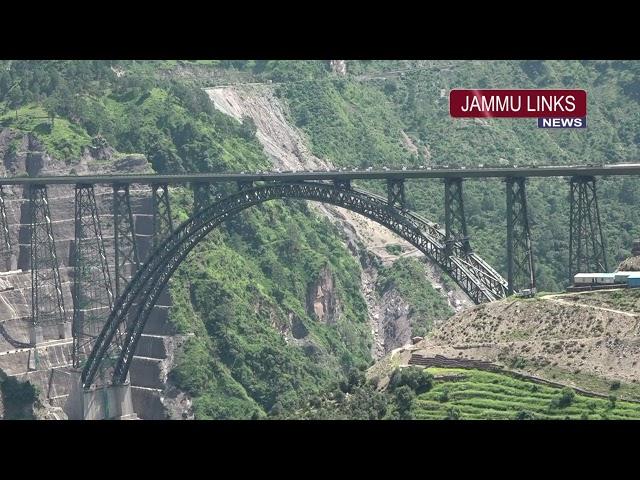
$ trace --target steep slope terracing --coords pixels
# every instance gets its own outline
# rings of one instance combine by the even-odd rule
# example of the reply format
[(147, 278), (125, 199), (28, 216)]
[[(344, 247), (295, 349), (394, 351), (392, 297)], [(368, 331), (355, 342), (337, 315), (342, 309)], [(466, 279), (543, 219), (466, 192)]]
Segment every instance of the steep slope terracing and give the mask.
[(552, 295), (530, 300), (509, 299), (479, 306), (450, 318), (423, 341), (411, 348), (412, 352), (426, 357), (437, 355), (452, 358), (484, 360), (514, 370), (531, 373), (546, 379), (559, 381), (597, 391), (606, 391), (612, 382), (623, 382), (620, 392), (637, 399), (640, 392), (636, 387), (640, 379), (638, 364), (640, 357), (640, 318), (636, 307), (640, 294), (637, 290), (612, 291), (583, 294)]

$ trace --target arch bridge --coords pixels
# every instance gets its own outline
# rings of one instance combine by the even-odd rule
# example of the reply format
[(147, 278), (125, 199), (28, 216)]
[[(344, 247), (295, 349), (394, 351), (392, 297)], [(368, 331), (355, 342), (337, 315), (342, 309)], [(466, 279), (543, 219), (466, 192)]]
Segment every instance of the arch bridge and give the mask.
[[(31, 214), (32, 334), (31, 347), (39, 342), (38, 327), (53, 318), (60, 328), (60, 337), (64, 338), (67, 324), (46, 185), (66, 184), (75, 185), (75, 222), (72, 331), (74, 366), (81, 371), (81, 384), (87, 390), (99, 380), (115, 385), (126, 384), (129, 367), (146, 321), (172, 275), (191, 250), (212, 230), (241, 211), (264, 202), (289, 198), (327, 203), (348, 209), (381, 224), (416, 247), (452, 278), (475, 303), (495, 301), (515, 292), (535, 291), (535, 275), (526, 194), (526, 177), (570, 176), (570, 273), (585, 269), (607, 270), (607, 265), (596, 194), (596, 175), (640, 175), (640, 163), (609, 166), (398, 170), (315, 172), (278, 172), (250, 174), (114, 175), (4, 178), (0, 182), (4, 185), (24, 185), (28, 193)], [(464, 178), (503, 178), (506, 186), (507, 225), (507, 275), (506, 279), (472, 250), (466, 224), (463, 195)], [(406, 209), (405, 180), (422, 178), (443, 178), (445, 221), (444, 228)], [(146, 259), (141, 260), (136, 243), (129, 188), (133, 184), (151, 184), (153, 212), (153, 248)], [(110, 184), (113, 190), (114, 279), (112, 283), (94, 191), (96, 184)], [(194, 211), (188, 220), (174, 229), (169, 193), (171, 184), (191, 184), (194, 196)], [(351, 186), (353, 179), (383, 180), (386, 185), (386, 198)], [(0, 184), (0, 239), (6, 252), (11, 250), (2, 191)], [(209, 203), (209, 187), (222, 183), (236, 183), (236, 191)], [(99, 283), (86, 275), (90, 268), (101, 273)], [(89, 321), (88, 312), (97, 312), (101, 319)], [(89, 286), (102, 295), (99, 305)]]

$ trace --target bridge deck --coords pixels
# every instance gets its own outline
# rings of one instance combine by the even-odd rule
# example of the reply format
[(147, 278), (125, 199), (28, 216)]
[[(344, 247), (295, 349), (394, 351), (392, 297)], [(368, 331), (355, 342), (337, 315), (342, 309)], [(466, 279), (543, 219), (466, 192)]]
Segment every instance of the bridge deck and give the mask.
[(7, 185), (42, 184), (75, 184), (79, 183), (98, 184), (125, 183), (141, 183), (145, 184), (156, 183), (179, 184), (199, 182), (215, 183), (245, 181), (293, 181), (326, 180), (406, 179), (448, 178), (452, 177), (473, 178), (540, 177), (558, 177), (582, 175), (587, 176), (603, 176), (640, 175), (640, 163), (593, 166), (551, 166), (512, 168), (514, 167), (502, 168), (495, 167), (485, 168), (445, 168), (394, 170), (321, 171), (250, 173), (201, 173), (164, 175), (152, 174), (68, 176), (18, 177), (0, 178), (0, 184)]

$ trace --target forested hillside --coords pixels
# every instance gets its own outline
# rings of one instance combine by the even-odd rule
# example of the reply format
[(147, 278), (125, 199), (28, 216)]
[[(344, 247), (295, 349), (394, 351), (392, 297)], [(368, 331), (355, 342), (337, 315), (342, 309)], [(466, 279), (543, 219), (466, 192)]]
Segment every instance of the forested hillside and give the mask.
[[(635, 162), (640, 158), (640, 61), (557, 61), (347, 61), (347, 75), (333, 72), (326, 61), (226, 61), (191, 62), (161, 61), (0, 61), (0, 127), (34, 133), (52, 154), (72, 165), (83, 147), (103, 138), (120, 153), (144, 153), (157, 172), (205, 172), (268, 169), (270, 164), (255, 136), (255, 126), (249, 121), (240, 124), (215, 109), (201, 87), (242, 81), (269, 82), (290, 111), (290, 121), (304, 131), (314, 155), (347, 167), (441, 165), (458, 166), (584, 164)], [(371, 362), (371, 331), (359, 282), (360, 268), (335, 227), (300, 202), (272, 202), (245, 212), (210, 235), (181, 267), (170, 285), (175, 305), (171, 317), (182, 333), (196, 333), (177, 362), (172, 379), (194, 397), (196, 418), (241, 418), (300, 415), (300, 406), (319, 401)], [(533, 119), (453, 120), (448, 114), (448, 91), (453, 88), (585, 88), (588, 93), (588, 129), (540, 130)], [(528, 191), (539, 290), (560, 290), (568, 281), (568, 185), (561, 179), (530, 180)], [(466, 211), (473, 249), (505, 274), (505, 186), (497, 180), (465, 182)], [(599, 182), (600, 206), (611, 267), (630, 254), (632, 240), (640, 235), (640, 187), (636, 179), (606, 179)], [(415, 331), (425, 334), (434, 319), (442, 320), (448, 313), (443, 303), (411, 281), (412, 260), (383, 272), (379, 287), (383, 289), (393, 282), (421, 315)], [(443, 187), (440, 181), (411, 181), (407, 193), (410, 207), (435, 221), (444, 222)], [(330, 276), (339, 308), (335, 318), (318, 319), (307, 303), (310, 288)], [(192, 205), (189, 190), (173, 190), (176, 220), (185, 220)], [(373, 191), (382, 187), (373, 183), (365, 186)]]
[[(310, 212), (301, 201), (266, 204), (246, 212), (210, 235), (181, 267), (171, 285), (174, 305), (171, 316), (181, 332), (196, 333), (185, 349), (172, 376), (178, 386), (193, 395), (196, 418), (238, 418), (263, 417), (274, 408), (280, 412), (338, 382), (352, 369), (363, 369), (371, 363), (371, 332), (366, 320), (366, 307), (359, 289), (359, 267), (330, 223)], [(205, 93), (189, 82), (157, 78), (154, 64), (141, 63), (4, 61), (0, 63), (0, 120), (3, 128), (30, 132), (40, 138), (50, 153), (73, 166), (82, 148), (102, 137), (121, 153), (144, 153), (158, 172), (229, 171), (269, 168), (269, 162), (255, 138), (251, 124), (240, 124), (216, 111)], [(321, 276), (333, 278), (335, 300), (340, 309), (336, 318), (320, 321), (307, 306), (307, 291)], [(177, 222), (185, 220), (191, 209), (191, 191), (172, 189), (172, 203)]]

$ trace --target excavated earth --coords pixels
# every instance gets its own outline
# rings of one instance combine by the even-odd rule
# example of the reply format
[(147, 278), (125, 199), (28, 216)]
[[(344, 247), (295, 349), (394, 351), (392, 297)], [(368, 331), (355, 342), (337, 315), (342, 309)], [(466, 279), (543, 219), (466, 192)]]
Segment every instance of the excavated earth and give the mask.
[[(3, 186), (11, 251), (2, 250), (0, 273), (0, 370), (17, 380), (29, 381), (38, 388), (41, 407), (34, 413), (40, 418), (57, 419), (66, 418), (63, 408), (71, 388), (71, 351), (70, 324), (73, 314), (72, 287), (73, 283), (74, 213), (74, 186), (48, 186), (48, 196), (55, 247), (60, 271), (63, 300), (67, 325), (65, 338), (61, 338), (56, 324), (43, 324), (43, 341), (35, 348), (29, 348), (31, 324), (30, 217), (27, 189), (17, 186)], [(140, 343), (130, 371), (134, 408), (141, 418), (190, 417), (190, 401), (166, 383), (175, 348), (184, 340), (172, 330), (168, 319), (169, 297), (165, 296), (153, 312)], [(144, 156), (120, 154), (101, 141), (98, 147), (86, 147), (78, 160), (65, 162), (50, 156), (34, 136), (10, 129), (2, 129), (0, 133), (0, 175), (5, 176), (129, 173), (149, 173), (153, 171)], [(132, 185), (130, 190), (137, 242), (141, 259), (148, 253), (152, 232), (152, 216), (150, 188), (144, 185)], [(96, 185), (95, 193), (110, 273), (113, 282), (114, 250), (112, 212), (112, 190), (110, 185)], [(43, 292), (41, 302), (54, 302), (53, 290)]]

